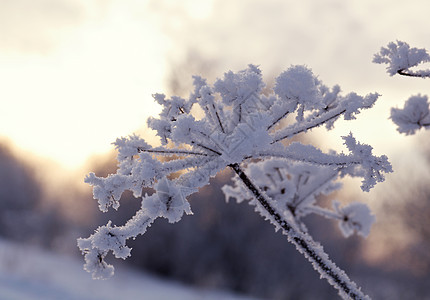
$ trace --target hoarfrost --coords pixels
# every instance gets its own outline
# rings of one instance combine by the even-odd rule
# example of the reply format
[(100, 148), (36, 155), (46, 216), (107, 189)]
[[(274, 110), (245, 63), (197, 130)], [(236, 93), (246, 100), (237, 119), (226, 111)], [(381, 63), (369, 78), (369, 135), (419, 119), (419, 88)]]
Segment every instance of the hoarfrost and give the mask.
[[(249, 65), (247, 69), (237, 72), (229, 71), (212, 86), (199, 76), (194, 76), (194, 90), (187, 99), (176, 96), (169, 98), (163, 94), (154, 94), (154, 99), (163, 107), (159, 117), (148, 119), (148, 126), (156, 131), (162, 143), (162, 147), (153, 147), (136, 135), (119, 138), (115, 143), (118, 153), (118, 171), (103, 179), (90, 172), (85, 181), (93, 186), (94, 198), (98, 200), (100, 209), (105, 212), (111, 207), (118, 209), (123, 191), (130, 190), (141, 202), (141, 209), (123, 226), (114, 226), (110, 223), (97, 229), (94, 234), (85, 239), (79, 239), (78, 245), (85, 257), (85, 269), (98, 278), (113, 275), (113, 267), (103, 260), (110, 251), (118, 258), (124, 259), (130, 255), (130, 249), (126, 244), (127, 240), (144, 233), (156, 218), (162, 217), (173, 223), (179, 221), (184, 214), (192, 214), (187, 198), (209, 183), (209, 179), (228, 167), (236, 173), (233, 186), (223, 186), (227, 201), (232, 197), (239, 201), (248, 200), (262, 216), (270, 221), (277, 230), (281, 230), (322, 276), (338, 290), (341, 296), (362, 299), (367, 298), (353, 282), (329, 258), (307, 232), (301, 218), (307, 214), (314, 213), (337, 220), (348, 213), (349, 221), (340, 227), (349, 234), (352, 230), (367, 236), (371, 224), (370, 217), (366, 218), (367, 207), (354, 205), (332, 211), (318, 206), (317, 195), (328, 194), (341, 187), (336, 180), (345, 176), (362, 177), (362, 190), (367, 191), (377, 183), (384, 180), (384, 174), (392, 171), (386, 156), (374, 156), (370, 146), (357, 142), (351, 134), (343, 139), (350, 154), (337, 153), (333, 151), (326, 153), (314, 146), (288, 142), (291, 138), (320, 126), (330, 129), (341, 116), (346, 120), (354, 119), (362, 110), (372, 107), (379, 95), (374, 92), (363, 97), (352, 92), (342, 97), (339, 86), (328, 88), (305, 66), (292, 66), (278, 77), (273, 92), (263, 96), (262, 91), (265, 86), (260, 69), (254, 65)], [(191, 113), (194, 105), (199, 105), (205, 115), (199, 120)], [(150, 195), (142, 195), (143, 188), (152, 188), (155, 192)], [(295, 122), (288, 124), (281, 122), (291, 114)], [(356, 224), (362, 224), (359, 231)]]

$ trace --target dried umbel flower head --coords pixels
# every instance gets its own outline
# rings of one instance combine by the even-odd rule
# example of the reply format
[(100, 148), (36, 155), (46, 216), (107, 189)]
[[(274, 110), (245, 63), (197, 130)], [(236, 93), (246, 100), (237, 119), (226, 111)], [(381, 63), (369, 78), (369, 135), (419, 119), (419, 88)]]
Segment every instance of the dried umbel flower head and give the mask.
[[(313, 241), (299, 221), (299, 216), (316, 209), (315, 196), (321, 193), (328, 193), (339, 186), (333, 180), (348, 175), (362, 178), (362, 189), (366, 191), (385, 179), (382, 173), (391, 172), (391, 166), (385, 156), (375, 157), (370, 146), (358, 143), (351, 134), (343, 138), (349, 154), (331, 152), (324, 153), (316, 147), (299, 143), (282, 143), (292, 137), (323, 125), (329, 130), (340, 116), (347, 120), (353, 119), (362, 109), (371, 108), (379, 94), (370, 94), (363, 97), (354, 93), (340, 95), (340, 87), (328, 88), (305, 66), (292, 66), (278, 77), (272, 94), (265, 96), (262, 92), (264, 85), (261, 72), (257, 66), (251, 65), (246, 69), (235, 73), (230, 71), (212, 85), (207, 84), (205, 79), (194, 76), (194, 90), (187, 99), (156, 94), (154, 98), (163, 108), (158, 118), (149, 119), (148, 124), (160, 138), (162, 146), (154, 148), (144, 140), (134, 135), (118, 139), (115, 144), (118, 151), (118, 171), (104, 179), (90, 173), (85, 181), (94, 187), (94, 195), (102, 211), (119, 207), (121, 194), (128, 189), (142, 201), (141, 209), (123, 226), (113, 226), (109, 223), (98, 228), (94, 234), (85, 239), (79, 239), (79, 247), (85, 256), (85, 268), (96, 278), (113, 275), (113, 268), (103, 260), (110, 250), (118, 258), (125, 259), (131, 252), (125, 241), (144, 233), (156, 218), (162, 217), (173, 223), (179, 221), (184, 214), (192, 214), (187, 198), (209, 183), (209, 179), (228, 167), (236, 173), (235, 187), (224, 187), (225, 193), (243, 194), (258, 211), (286, 235), (288, 239), (313, 265), (315, 269), (346, 297), (366, 298), (357, 286), (331, 261), (318, 244)], [(261, 179), (271, 173), (272, 179), (280, 175), (284, 178), (274, 182), (270, 190), (266, 190)], [(198, 105), (204, 113), (203, 118), (196, 118), (192, 112), (193, 105)], [(306, 172), (315, 172), (324, 176), (323, 180), (304, 177)], [(293, 124), (282, 121), (290, 115), (295, 116)], [(154, 193), (142, 195), (143, 188), (151, 188)], [(170, 157), (161, 161), (160, 156)], [(284, 179), (288, 176), (292, 176), (290, 181)], [(280, 173), (274, 168), (278, 164)]]

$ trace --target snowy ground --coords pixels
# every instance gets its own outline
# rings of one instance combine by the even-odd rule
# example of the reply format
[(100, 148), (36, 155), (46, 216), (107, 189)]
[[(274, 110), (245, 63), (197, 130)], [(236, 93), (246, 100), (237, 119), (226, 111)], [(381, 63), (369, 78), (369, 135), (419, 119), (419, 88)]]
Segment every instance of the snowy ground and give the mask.
[(118, 269), (113, 279), (101, 281), (95, 281), (82, 269), (83, 261), (69, 257), (43, 251), (37, 248), (33, 248), (0, 240), (0, 300), (32, 300), (39, 299), (44, 300), (59, 299), (63, 300), (128, 299), (149, 299), (153, 300), (162, 299), (210, 300), (229, 299), (250, 299), (223, 292), (202, 290), (187, 287), (177, 283), (160, 280), (149, 275), (124, 269)]

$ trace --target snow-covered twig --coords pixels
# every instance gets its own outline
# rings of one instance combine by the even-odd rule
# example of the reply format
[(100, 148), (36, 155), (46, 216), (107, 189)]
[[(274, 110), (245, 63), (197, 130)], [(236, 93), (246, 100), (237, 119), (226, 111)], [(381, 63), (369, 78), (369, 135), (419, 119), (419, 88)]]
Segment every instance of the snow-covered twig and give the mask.
[(415, 95), (417, 96), (411, 96), (405, 103), (403, 109), (395, 108), (391, 109), (391, 118), (394, 123), (398, 126), (397, 130), (401, 133), (405, 133), (407, 135), (415, 134), (416, 131), (422, 128), (429, 128), (430, 124), (429, 104), (427, 96)]
[(430, 77), (430, 69), (417, 70), (417, 71), (410, 69), (419, 66), (420, 64), (430, 62), (430, 56), (426, 49), (411, 48), (407, 43), (400, 41), (391, 42), (385, 47), (381, 47), (380, 52), (374, 55), (373, 62), (380, 64), (387, 64), (387, 71), (392, 77), (396, 74), (412, 77), (426, 78)]
[(271, 202), (257, 186), (255, 186), (238, 164), (229, 165), (235, 172), (242, 182), (258, 202), (259, 209), (264, 217), (265, 217), (278, 228), (281, 228), (282, 232), (287, 236), (289, 241), (295, 245), (298, 251), (304, 255), (312, 264), (314, 268), (322, 277), (327, 279), (339, 292), (342, 297), (346, 299), (371, 299), (363, 293), (359, 287), (348, 277), (344, 271), (340, 269), (332, 262), (324, 251), (321, 245), (315, 242), (310, 235), (306, 234), (296, 227), (294, 223), (288, 221), (289, 217), (285, 217), (285, 213), (281, 213), (269, 203)]
[[(330, 260), (320, 245), (312, 240), (300, 218), (304, 215), (315, 212), (316, 198), (319, 194), (327, 194), (340, 187), (334, 180), (348, 175), (362, 178), (362, 188), (365, 192), (384, 179), (383, 173), (391, 172), (391, 166), (385, 156), (375, 157), (370, 146), (357, 142), (351, 134), (342, 139), (351, 154), (325, 153), (313, 146), (294, 143), (287, 146), (279, 142), (322, 125), (331, 130), (337, 118), (352, 119), (363, 109), (370, 108), (378, 98), (378, 94), (370, 94), (363, 97), (353, 93), (341, 97), (339, 87), (328, 88), (305, 66), (292, 66), (278, 77), (272, 94), (267, 96), (262, 93), (264, 87), (261, 72), (257, 66), (249, 65), (247, 69), (235, 73), (230, 71), (211, 85), (199, 76), (194, 77), (194, 90), (188, 99), (155, 94), (154, 98), (163, 108), (158, 118), (149, 118), (148, 126), (156, 131), (162, 143), (162, 147), (153, 147), (135, 135), (118, 139), (115, 143), (118, 153), (119, 169), (104, 179), (90, 172), (85, 181), (93, 187), (94, 198), (98, 200), (100, 209), (105, 212), (111, 207), (118, 210), (122, 193), (128, 189), (141, 199), (141, 208), (132, 219), (122, 226), (107, 225), (99, 227), (93, 235), (78, 242), (79, 247), (85, 256), (85, 269), (96, 278), (111, 276), (114, 268), (103, 260), (110, 251), (118, 258), (126, 259), (132, 250), (126, 245), (127, 240), (144, 233), (156, 218), (162, 217), (173, 223), (179, 221), (183, 215), (192, 213), (187, 198), (209, 183), (209, 179), (226, 168), (231, 167), (237, 175), (234, 180), (241, 182), (245, 185), (223, 186), (227, 201), (232, 196), (240, 200), (245, 198), (287, 235), (288, 239), (314, 266), (316, 270), (346, 298), (361, 299), (367, 298), (355, 284)], [(318, 213), (345, 222), (344, 227), (360, 233), (359, 226), (370, 228), (372, 220), (354, 212), (358, 206), (340, 209), (336, 206), (337, 210), (326, 214), (322, 208)], [(199, 105), (206, 114), (199, 121), (191, 112), (193, 105)], [(291, 114), (296, 115), (294, 124), (286, 125), (284, 119)], [(151, 188), (155, 193), (142, 195), (143, 188)], [(265, 183), (261, 178), (265, 178), (271, 182)]]
[[(411, 68), (416, 67), (424, 63), (430, 62), (430, 56), (426, 49), (411, 48), (407, 43), (400, 41), (390, 42), (387, 47), (382, 47), (379, 53), (375, 54), (373, 62), (380, 64), (388, 64), (387, 71), (391, 76), (397, 74), (411, 77), (430, 78), (430, 69), (412, 70)], [(426, 129), (430, 127), (429, 104), (427, 96), (422, 96), (418, 94), (409, 98), (405, 103), (403, 109), (395, 108), (391, 108), (391, 120), (398, 126), (397, 130), (401, 133), (408, 135), (415, 134), (419, 129), (424, 128)]]

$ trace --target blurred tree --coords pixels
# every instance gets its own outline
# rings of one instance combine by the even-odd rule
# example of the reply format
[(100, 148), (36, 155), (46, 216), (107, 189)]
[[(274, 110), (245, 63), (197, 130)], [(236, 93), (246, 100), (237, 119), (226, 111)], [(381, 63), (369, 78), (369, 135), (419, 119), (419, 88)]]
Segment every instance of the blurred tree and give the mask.
[(30, 242), (39, 244), (49, 248), (54, 245), (55, 239), (63, 234), (64, 224), (62, 220), (61, 215), (56, 207), (44, 205), (43, 196), (43, 190), (35, 175), (34, 170), (28, 165), (16, 157), (8, 147), (0, 143), (0, 236), (22, 242)]

